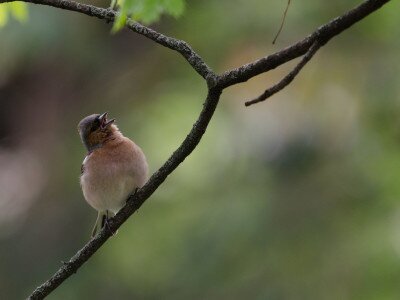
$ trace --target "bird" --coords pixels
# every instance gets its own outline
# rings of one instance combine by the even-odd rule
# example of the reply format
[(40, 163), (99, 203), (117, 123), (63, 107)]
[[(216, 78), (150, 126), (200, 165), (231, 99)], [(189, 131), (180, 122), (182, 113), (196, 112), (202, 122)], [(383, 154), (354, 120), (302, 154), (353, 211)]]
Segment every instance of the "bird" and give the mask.
[(78, 125), (78, 131), (81, 139), (87, 151), (87, 154), (83, 161), (81, 168), (80, 184), (83, 192), (84, 197), (88, 204), (98, 211), (97, 219), (92, 232), (92, 238), (105, 226), (108, 226), (108, 220), (115, 215), (125, 204), (129, 196), (134, 193), (146, 183), (148, 175), (148, 164), (145, 156), (141, 148), (130, 139), (123, 135), (115, 123), (115, 119), (108, 119), (108, 112), (101, 114), (93, 114), (86, 117), (81, 120)]

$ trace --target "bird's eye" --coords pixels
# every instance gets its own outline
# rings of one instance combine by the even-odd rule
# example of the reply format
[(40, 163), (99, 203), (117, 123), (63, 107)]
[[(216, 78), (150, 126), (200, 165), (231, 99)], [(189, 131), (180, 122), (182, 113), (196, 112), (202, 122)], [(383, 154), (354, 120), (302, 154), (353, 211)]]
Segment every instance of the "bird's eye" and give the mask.
[(101, 123), (99, 119), (96, 118), (92, 124), (91, 128), (91, 132), (93, 132), (97, 130), (100, 126)]

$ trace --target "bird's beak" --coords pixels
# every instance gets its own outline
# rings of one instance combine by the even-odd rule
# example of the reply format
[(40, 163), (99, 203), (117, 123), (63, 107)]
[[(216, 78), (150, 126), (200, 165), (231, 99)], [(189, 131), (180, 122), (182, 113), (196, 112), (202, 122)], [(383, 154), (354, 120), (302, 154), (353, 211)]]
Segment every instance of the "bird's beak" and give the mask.
[(107, 121), (107, 119), (108, 113), (106, 112), (102, 114), (99, 117), (100, 123), (101, 121), (101, 126), (104, 128), (108, 127), (110, 125), (116, 120), (114, 119), (112, 119)]
[(106, 112), (102, 114), (97, 118), (102, 122), (106, 121), (108, 113), (109, 112)]

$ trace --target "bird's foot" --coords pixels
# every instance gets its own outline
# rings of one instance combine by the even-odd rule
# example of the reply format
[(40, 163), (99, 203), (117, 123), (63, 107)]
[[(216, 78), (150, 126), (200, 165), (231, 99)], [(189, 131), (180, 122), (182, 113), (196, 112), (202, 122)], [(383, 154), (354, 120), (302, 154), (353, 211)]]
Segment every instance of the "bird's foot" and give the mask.
[(108, 216), (108, 212), (107, 210), (106, 215), (104, 215), (103, 223), (103, 227), (105, 227), (108, 231), (109, 232), (110, 232), (112, 236), (116, 235), (118, 232), (118, 230), (114, 231), (111, 228), (109, 221), (110, 221), (110, 217)]
[(115, 231), (112, 230), (109, 223), (109, 219), (108, 214), (105, 218), (104, 222), (104, 226), (109, 232), (109, 234), (110, 232), (112, 236), (115, 236), (116, 235), (118, 231), (117, 230)]

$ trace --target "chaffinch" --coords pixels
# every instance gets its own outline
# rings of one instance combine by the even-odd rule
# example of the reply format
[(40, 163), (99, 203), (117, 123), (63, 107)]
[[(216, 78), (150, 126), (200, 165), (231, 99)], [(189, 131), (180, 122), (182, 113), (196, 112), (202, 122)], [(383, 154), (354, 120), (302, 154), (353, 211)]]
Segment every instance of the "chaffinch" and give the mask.
[(124, 206), (129, 195), (144, 185), (147, 179), (148, 167), (145, 156), (140, 148), (133, 141), (128, 138), (123, 136), (114, 122), (115, 119), (107, 120), (107, 113), (100, 114), (94, 114), (86, 117), (79, 122), (78, 129), (81, 139), (88, 152), (82, 164), (80, 182), (85, 199), (92, 207), (98, 211), (98, 217), (92, 232), (92, 237), (96, 235), (107, 222), (108, 219), (113, 216)]

